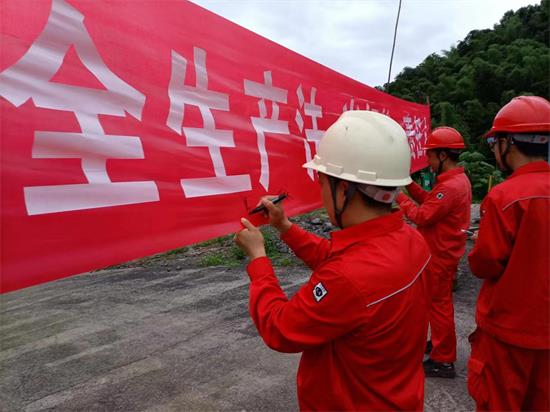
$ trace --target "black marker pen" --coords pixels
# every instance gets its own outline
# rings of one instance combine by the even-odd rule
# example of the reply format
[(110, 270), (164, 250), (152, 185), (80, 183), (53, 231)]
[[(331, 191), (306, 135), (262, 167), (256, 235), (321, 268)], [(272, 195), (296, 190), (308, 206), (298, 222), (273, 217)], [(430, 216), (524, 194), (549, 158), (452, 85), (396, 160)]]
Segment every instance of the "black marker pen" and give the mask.
[[(285, 192), (277, 197), (271, 200), (272, 203), (276, 204), (287, 198), (288, 196)], [(267, 209), (262, 205), (259, 206), (253, 209), (249, 212), (249, 216), (250, 215), (264, 211), (267, 211)]]

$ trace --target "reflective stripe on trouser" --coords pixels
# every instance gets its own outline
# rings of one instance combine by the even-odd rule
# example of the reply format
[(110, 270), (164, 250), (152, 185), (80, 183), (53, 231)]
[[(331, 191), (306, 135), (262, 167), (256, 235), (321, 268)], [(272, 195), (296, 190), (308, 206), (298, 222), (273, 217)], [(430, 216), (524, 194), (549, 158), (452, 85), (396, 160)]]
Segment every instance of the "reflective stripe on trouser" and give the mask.
[(426, 270), (424, 279), (430, 305), (429, 314), (429, 321), (431, 333), (431, 339), (433, 347), (430, 358), (438, 362), (456, 362), (456, 337), (454, 317), (454, 309), (452, 297), (452, 289), (453, 275), (456, 271), (457, 264), (443, 267), (436, 262), (429, 264)]
[(539, 350), (523, 348), (507, 344), (494, 338), (479, 328), (469, 337), (472, 349), (470, 358), (468, 362), (468, 391), (476, 403), (476, 410), (481, 411), (546, 411), (550, 410), (550, 382), (549, 378), (550, 358), (550, 350)]

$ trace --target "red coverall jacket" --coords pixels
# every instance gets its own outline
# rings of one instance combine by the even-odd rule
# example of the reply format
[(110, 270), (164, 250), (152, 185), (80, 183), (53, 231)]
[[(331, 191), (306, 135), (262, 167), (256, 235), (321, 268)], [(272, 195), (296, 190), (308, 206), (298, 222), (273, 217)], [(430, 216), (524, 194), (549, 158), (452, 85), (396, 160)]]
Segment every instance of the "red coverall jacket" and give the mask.
[(424, 380), (422, 361), (427, 331), (427, 308), (422, 283), (419, 279), (429, 259), (429, 251), (421, 235), (402, 221), (402, 214), (398, 212), (378, 218), (332, 233), (331, 241), (316, 236), (294, 225), (281, 237), (314, 272), (308, 282), (289, 300), (281, 289), (269, 259), (265, 257), (255, 259), (247, 266), (250, 279), (250, 313), (259, 333), (270, 348), (282, 352), (303, 352), (297, 376), (298, 399), (301, 410), (423, 410)]
[(490, 192), (481, 205), (482, 218), (480, 223), (479, 236), (469, 257), (470, 266), (474, 275), (484, 280), (479, 296), (477, 306), (476, 320), (479, 327), (503, 342), (516, 346), (533, 349), (550, 349), (550, 215), (550, 166), (545, 162), (541, 161), (528, 164), (518, 169), (504, 182), (498, 185)]
[(419, 205), (414, 204), (407, 196), (402, 193), (398, 195), (397, 201), (407, 217), (416, 225), (428, 243), (432, 257), (430, 265), (444, 271), (451, 266), (454, 271), (465, 251), (466, 237), (460, 229), (467, 229), (470, 224), (470, 213), (472, 197), (470, 183), (461, 166), (441, 174), (436, 179), (436, 184), (430, 192), (424, 190), (414, 182), (406, 187), (411, 196)]

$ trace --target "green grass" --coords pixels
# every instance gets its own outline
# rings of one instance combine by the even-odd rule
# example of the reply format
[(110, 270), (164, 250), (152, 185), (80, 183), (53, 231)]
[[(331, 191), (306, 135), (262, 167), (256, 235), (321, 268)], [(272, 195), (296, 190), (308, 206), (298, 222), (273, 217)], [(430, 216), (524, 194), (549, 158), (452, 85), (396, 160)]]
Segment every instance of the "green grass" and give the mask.
[(210, 255), (203, 256), (201, 259), (201, 266), (219, 266), (224, 265), (227, 263), (225, 257), (220, 254), (208, 254)]
[[(216, 238), (194, 245), (194, 247), (200, 248), (209, 247), (215, 249), (210, 252), (201, 258), (200, 264), (203, 266), (217, 266), (222, 265), (232, 267), (239, 266), (245, 263), (246, 259), (245, 253), (237, 246), (233, 242), (233, 234)], [(275, 266), (291, 266), (300, 264), (298, 259), (293, 254), (279, 251), (279, 246), (281, 242), (277, 231), (273, 228), (269, 226), (265, 226), (261, 228), (264, 238), (264, 243), (267, 256), (270, 258)], [(315, 218), (327, 219), (327, 215), (324, 208), (320, 208), (308, 213), (301, 215), (299, 219), (304, 219), (309, 220)]]
[(230, 252), (231, 256), (232, 257), (237, 260), (239, 261), (243, 261), (244, 260), (246, 256), (245, 252), (235, 245), (233, 245)]
[(193, 246), (200, 248), (214, 246), (222, 246), (226, 244), (230, 240), (232, 240), (233, 234), (215, 238), (199, 243), (198, 243)]
[[(188, 246), (174, 249), (163, 253), (143, 258), (152, 261), (160, 261), (163, 259), (173, 259), (185, 256), (188, 251), (195, 249), (200, 249), (209, 248), (199, 260), (199, 265), (206, 267), (209, 266), (224, 266), (233, 267), (243, 265), (246, 261), (246, 255), (240, 248), (233, 243), (233, 234), (227, 235), (207, 240), (203, 242)], [(279, 251), (280, 240), (277, 231), (269, 226), (264, 226), (261, 230), (264, 237), (266, 253), (271, 259), (275, 266), (290, 266), (299, 264), (299, 261), (293, 254)], [(304, 219), (307, 220), (318, 218), (322, 219), (327, 217), (326, 211), (322, 208), (299, 216), (300, 220)], [(127, 263), (111, 266), (107, 269), (113, 269), (127, 267)]]
[(188, 247), (183, 247), (175, 249), (174, 249), (164, 253), (162, 256), (168, 256), (177, 255), (183, 253), (185, 253), (188, 249)]
[[(232, 242), (232, 235), (214, 239), (195, 246), (200, 247), (211, 247), (220, 246), (214, 249), (203, 256), (200, 261), (201, 266), (222, 266), (236, 267), (244, 264), (246, 260), (246, 255), (241, 249)], [(297, 260), (293, 255), (286, 253), (280, 253), (279, 248), (280, 241), (277, 231), (270, 227), (265, 227), (261, 229), (264, 239), (264, 243), (267, 256), (271, 258), (275, 266), (290, 266), (296, 264)]]

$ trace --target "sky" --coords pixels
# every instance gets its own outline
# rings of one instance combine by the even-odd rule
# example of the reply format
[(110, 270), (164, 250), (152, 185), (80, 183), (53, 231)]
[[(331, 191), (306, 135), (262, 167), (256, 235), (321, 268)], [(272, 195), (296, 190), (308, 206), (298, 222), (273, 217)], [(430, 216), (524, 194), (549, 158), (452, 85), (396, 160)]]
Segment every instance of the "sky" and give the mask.
[[(399, 0), (191, 0), (195, 3), (248, 29), (332, 69), (370, 86), (383, 85), (387, 80), (392, 45)], [(392, 80), (405, 66), (414, 67), (423, 61), (430, 54), (448, 50), (462, 40), (471, 30), (492, 28), (508, 10), (515, 10), (530, 4), (539, 4), (541, 1), (517, 0), (402, 0), (401, 10), (391, 76)]]

